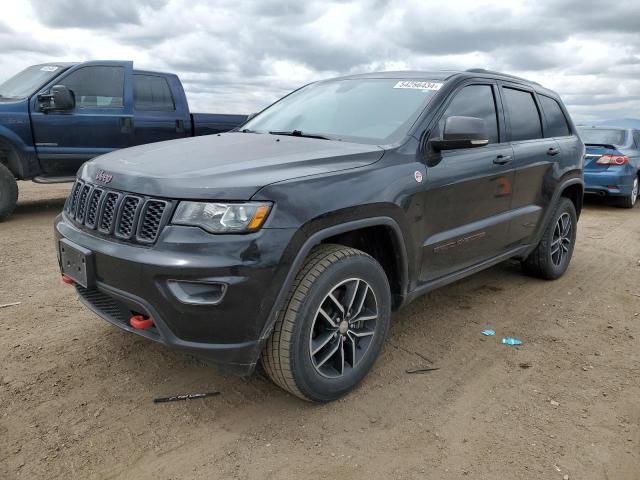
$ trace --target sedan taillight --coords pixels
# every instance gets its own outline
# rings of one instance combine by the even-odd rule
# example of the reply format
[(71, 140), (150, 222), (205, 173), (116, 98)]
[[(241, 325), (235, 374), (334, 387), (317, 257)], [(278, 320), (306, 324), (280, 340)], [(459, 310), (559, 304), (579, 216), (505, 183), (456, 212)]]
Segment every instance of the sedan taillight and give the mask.
[(624, 155), (619, 155), (605, 154), (600, 157), (596, 162), (596, 164), (605, 165), (624, 165), (629, 163), (629, 158)]

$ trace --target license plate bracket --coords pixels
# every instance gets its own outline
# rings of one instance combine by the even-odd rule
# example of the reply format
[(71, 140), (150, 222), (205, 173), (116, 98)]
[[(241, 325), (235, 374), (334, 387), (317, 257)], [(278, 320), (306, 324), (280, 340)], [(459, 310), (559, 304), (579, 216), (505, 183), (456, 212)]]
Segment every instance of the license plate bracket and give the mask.
[(62, 273), (68, 276), (85, 288), (92, 288), (95, 284), (94, 259), (91, 251), (83, 247), (74, 244), (66, 239), (61, 239), (59, 242), (60, 264)]

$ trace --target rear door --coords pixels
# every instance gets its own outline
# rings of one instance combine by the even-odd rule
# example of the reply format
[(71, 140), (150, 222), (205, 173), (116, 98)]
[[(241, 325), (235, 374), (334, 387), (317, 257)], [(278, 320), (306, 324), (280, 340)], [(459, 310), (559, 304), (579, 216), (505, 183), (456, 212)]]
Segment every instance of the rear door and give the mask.
[[(543, 131), (543, 119), (535, 92), (531, 89), (521, 85), (502, 82), (500, 89), (505, 111), (507, 130), (514, 154), (515, 179), (513, 188), (512, 217), (508, 238), (511, 244), (525, 244), (534, 233), (553, 194), (552, 169), (554, 162), (558, 160), (561, 152), (558, 142), (553, 138), (545, 138)], [(544, 189), (547, 184), (550, 188)]]
[(46, 113), (38, 109), (37, 94), (33, 97), (31, 105), (31, 116), (35, 143), (42, 170), (48, 175), (73, 175), (84, 162), (96, 156), (131, 144), (132, 130), (131, 93), (130, 82), (125, 81), (132, 75), (132, 62), (106, 62), (102, 63), (86, 63), (72, 69), (56, 79), (41, 91), (46, 92), (54, 85), (64, 85), (75, 94), (76, 105), (74, 110), (62, 112), (50, 111)]
[(133, 143), (136, 145), (191, 136), (191, 123), (186, 103), (175, 98), (167, 76), (144, 72), (146, 73), (134, 73), (133, 78), (134, 105), (135, 121)]
[(451, 116), (467, 116), (483, 118), (488, 126), (490, 141), (488, 146), (437, 152), (431, 154), (425, 182), (423, 256), (421, 271), (421, 282), (431, 281), (471, 266), (504, 252), (507, 247), (506, 239), (511, 201), (511, 186), (513, 181), (512, 150), (509, 144), (505, 142), (501, 109), (496, 85), (489, 81), (462, 85), (454, 94), (445, 107), (430, 138), (441, 138), (444, 121)]

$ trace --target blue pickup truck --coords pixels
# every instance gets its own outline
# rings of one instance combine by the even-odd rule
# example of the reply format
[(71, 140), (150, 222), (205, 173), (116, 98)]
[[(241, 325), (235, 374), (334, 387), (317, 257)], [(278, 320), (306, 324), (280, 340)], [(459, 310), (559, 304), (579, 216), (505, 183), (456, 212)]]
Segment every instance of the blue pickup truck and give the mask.
[(230, 130), (247, 120), (244, 115), (204, 114), (190, 113), (184, 90), (176, 74), (134, 70), (132, 61), (91, 61), (82, 63), (50, 63), (28, 67), (0, 85), (0, 221), (10, 215), (15, 208), (18, 194), (17, 180), (31, 180), (41, 183), (55, 183), (73, 181), (77, 170), (87, 160), (113, 150), (141, 144), (186, 137), (213, 134)]

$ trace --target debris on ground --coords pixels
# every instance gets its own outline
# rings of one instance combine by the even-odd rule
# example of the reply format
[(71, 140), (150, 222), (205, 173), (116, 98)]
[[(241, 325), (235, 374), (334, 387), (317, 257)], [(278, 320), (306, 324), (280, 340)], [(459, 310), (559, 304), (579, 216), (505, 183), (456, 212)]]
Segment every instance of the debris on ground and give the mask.
[(560, 405), (559, 402), (558, 402), (554, 400), (550, 400), (550, 403), (551, 405), (556, 407)]
[(486, 336), (493, 336), (496, 334), (495, 330), (489, 329), (484, 329), (486, 330), (482, 330), (481, 333), (482, 334)]
[(532, 367), (532, 364), (528, 362), (521, 362), (523, 363), (519, 363), (519, 367), (523, 369), (527, 369)]
[(198, 393), (178, 395), (169, 397), (162, 397), (154, 399), (154, 403), (163, 403), (176, 401), (187, 400), (202, 398), (218, 395), (222, 392), (216, 391), (212, 391), (214, 392)]
[(510, 337), (507, 337), (502, 339), (502, 343), (506, 345), (521, 345), (522, 343), (523, 342), (519, 339)]
[(16, 306), (21, 304), (21, 302), (14, 302), (12, 303), (0, 304), (0, 308), (5, 308), (13, 306)]
[(408, 369), (406, 371), (407, 374), (424, 373), (437, 370), (441, 369), (438, 367), (420, 367), (422, 368)]

